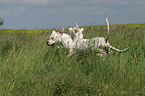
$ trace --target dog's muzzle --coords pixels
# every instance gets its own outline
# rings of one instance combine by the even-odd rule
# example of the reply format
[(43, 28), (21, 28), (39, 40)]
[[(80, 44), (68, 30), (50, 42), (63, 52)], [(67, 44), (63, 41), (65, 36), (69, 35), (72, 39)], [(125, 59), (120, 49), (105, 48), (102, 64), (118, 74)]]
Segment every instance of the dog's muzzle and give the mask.
[(49, 42), (46, 42), (48, 46), (54, 47), (55, 43), (54, 43), (50, 45)]

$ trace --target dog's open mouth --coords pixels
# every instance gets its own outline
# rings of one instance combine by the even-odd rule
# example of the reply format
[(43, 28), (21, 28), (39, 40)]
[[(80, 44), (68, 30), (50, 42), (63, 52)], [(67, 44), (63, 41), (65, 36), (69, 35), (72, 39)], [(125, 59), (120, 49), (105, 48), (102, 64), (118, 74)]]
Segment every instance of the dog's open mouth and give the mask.
[(48, 46), (53, 47), (54, 47), (55, 43), (54, 43), (50, 45), (49, 46), (48, 42), (46, 42)]

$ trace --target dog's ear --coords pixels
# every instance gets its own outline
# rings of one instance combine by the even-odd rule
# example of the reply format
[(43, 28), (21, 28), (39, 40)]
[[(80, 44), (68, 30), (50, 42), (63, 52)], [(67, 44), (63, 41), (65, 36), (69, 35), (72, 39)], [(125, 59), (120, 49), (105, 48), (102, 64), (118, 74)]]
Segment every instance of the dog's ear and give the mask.
[(53, 32), (52, 30), (52, 33), (56, 33), (55, 29)]
[(79, 29), (82, 31), (84, 31), (84, 28)]
[(78, 23), (76, 23), (75, 30), (77, 30), (78, 32), (79, 28)]
[(64, 28), (60, 29), (58, 33), (62, 34), (64, 30)]
[(71, 27), (67, 29), (70, 31), (72, 31), (74, 29)]
[(76, 28), (79, 28), (78, 23), (76, 23)]

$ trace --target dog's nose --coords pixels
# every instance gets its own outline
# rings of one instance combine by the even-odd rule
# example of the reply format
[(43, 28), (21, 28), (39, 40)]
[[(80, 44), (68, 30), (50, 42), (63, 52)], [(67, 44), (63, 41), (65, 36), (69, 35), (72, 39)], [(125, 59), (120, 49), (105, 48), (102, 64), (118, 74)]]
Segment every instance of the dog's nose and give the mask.
[(48, 43), (50, 42), (46, 42), (49, 47), (49, 44)]

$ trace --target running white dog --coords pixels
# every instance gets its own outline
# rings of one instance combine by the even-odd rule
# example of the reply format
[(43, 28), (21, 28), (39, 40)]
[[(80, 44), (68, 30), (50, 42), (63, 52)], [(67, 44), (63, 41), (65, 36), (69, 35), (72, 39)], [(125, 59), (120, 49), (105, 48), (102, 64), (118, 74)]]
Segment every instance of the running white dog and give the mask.
[[(76, 26), (72, 28), (73, 27), (68, 28), (68, 29), (70, 32), (70, 36), (72, 36), (73, 37), (75, 42), (78, 42), (78, 44), (82, 44), (81, 41), (82, 43), (83, 41), (83, 45), (87, 44), (88, 45), (92, 45), (90, 46), (92, 50), (99, 50), (101, 53), (97, 55), (103, 56), (102, 55), (107, 53), (111, 54), (110, 48), (111, 49), (112, 49), (116, 51), (121, 52), (125, 51), (129, 48), (127, 48), (123, 50), (116, 49), (115, 47), (111, 46), (110, 45), (108, 41), (109, 35), (109, 23), (107, 17), (106, 19), (108, 31), (106, 38), (101, 37), (97, 37), (92, 39), (83, 39), (83, 36), (82, 31), (85, 30), (81, 28), (80, 30), (77, 23)], [(77, 45), (75, 46), (79, 46), (81, 45)], [(96, 44), (91, 43), (93, 42)], [(87, 45), (86, 47), (88, 47)]]
[(47, 43), (48, 46), (55, 46), (56, 42), (57, 43), (60, 45), (61, 45), (66, 48), (72, 48), (73, 44), (72, 46), (73, 42), (74, 41), (70, 38), (72, 37), (67, 34), (63, 33), (64, 29), (63, 27), (59, 32), (54, 31), (56, 30), (52, 31), (52, 35), (51, 33), (50, 38)]
[[(74, 40), (74, 41), (70, 38), (72, 37), (68, 35), (64, 33), (63, 34), (64, 29), (62, 29), (58, 32), (53, 31), (51, 35), (49, 40), (48, 40), (47, 44), (51, 46), (57, 43), (62, 44), (62, 46), (70, 49), (69, 51), (69, 55), (66, 57), (68, 57), (72, 56), (75, 52), (79, 52), (77, 53), (82, 54), (86, 49), (91, 48), (92, 52), (93, 50), (98, 51), (101, 53), (97, 54), (101, 56), (104, 54), (104, 55), (108, 53), (109, 54), (111, 54), (110, 48), (111, 49), (121, 52), (125, 51), (129, 48), (127, 48), (123, 50), (116, 49), (115, 47), (111, 46), (110, 45), (108, 41), (109, 33), (109, 23), (106, 17), (107, 24), (108, 30), (108, 32), (106, 38), (100, 37), (98, 37), (90, 39), (83, 39), (82, 36), (79, 36), (81, 35), (76, 33), (74, 37), (75, 37)], [(84, 29), (82, 27), (81, 29), (77, 28), (78, 33), (82, 33)]]
[(83, 36), (82, 32), (84, 29), (83, 28), (79, 29), (78, 24), (76, 22), (76, 26), (72, 28), (73, 27), (68, 28), (69, 32), (70, 31), (69, 35), (75, 40), (77, 39), (80, 40), (84, 39)]

